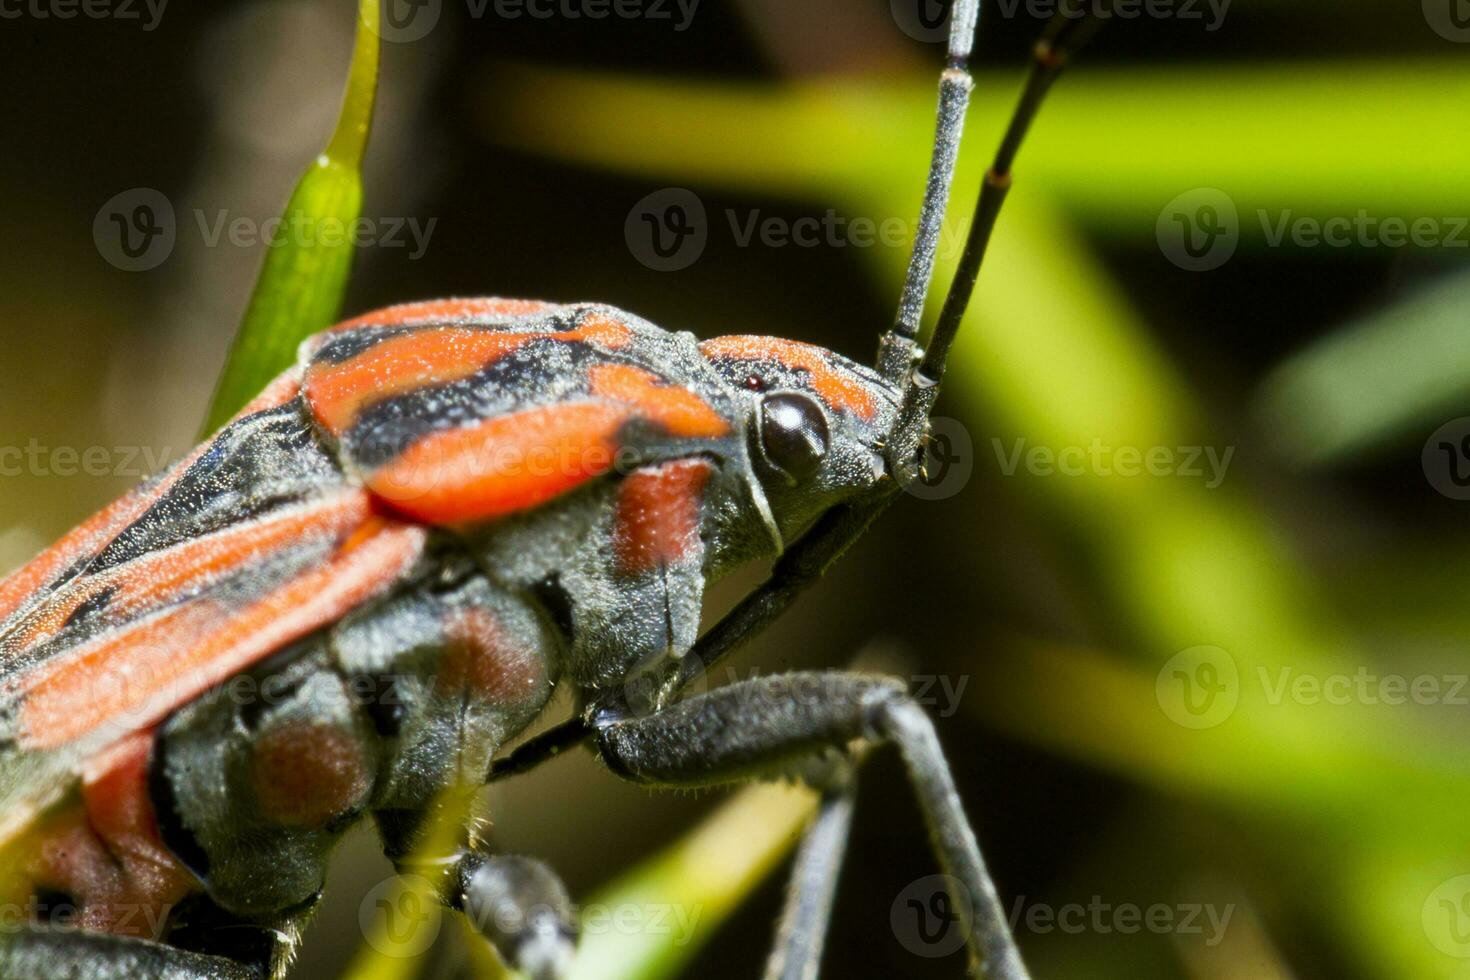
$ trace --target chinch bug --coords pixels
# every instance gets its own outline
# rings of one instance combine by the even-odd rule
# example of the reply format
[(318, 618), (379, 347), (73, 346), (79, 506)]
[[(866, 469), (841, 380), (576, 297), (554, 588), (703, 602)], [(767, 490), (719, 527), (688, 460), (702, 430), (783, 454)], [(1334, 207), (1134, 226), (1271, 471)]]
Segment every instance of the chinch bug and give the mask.
[[(647, 785), (684, 788), (799, 774), (826, 793), (802, 848), (767, 977), (814, 977), (853, 806), (849, 742), (895, 743), (908, 767), (940, 864), (963, 894), (972, 975), (1012, 979), (1026, 976), (930, 722), (899, 682), (840, 672), (754, 679), (680, 699), (690, 681), (782, 614), (917, 476), (945, 363), (1009, 182), (1012, 159), (1046, 91), (1094, 20), (1060, 15), (1038, 45), (1030, 79), (983, 188), (959, 271), (926, 349), (916, 345), (972, 84), (967, 67), (980, 0), (960, 0), (954, 8), (931, 170), (900, 310), (871, 368), (794, 340), (739, 336), (700, 342), (607, 306), (490, 299), (419, 302), (362, 316), (307, 341), (297, 364), (189, 458), (106, 509), (0, 584), (0, 830), (4, 873), (34, 896), (40, 921), (67, 907), (80, 931), (38, 921), (0, 941), (0, 977), (259, 979), (281, 976), (321, 890), (328, 854), (349, 824), (371, 814), (392, 860), (410, 870), (435, 806), (586, 741), (614, 774)], [(444, 861), (442, 902), (469, 915), (506, 961), (536, 980), (562, 977), (574, 952), (576, 930), (565, 889), (540, 861), (489, 852), (468, 828)], [(702, 637), (696, 635), (705, 583), (741, 564), (776, 556), (772, 576)], [(574, 686), (579, 714), (493, 763), (496, 753), (536, 720), (559, 682)], [(502, 930), (488, 911), (504, 906), (560, 911)]]

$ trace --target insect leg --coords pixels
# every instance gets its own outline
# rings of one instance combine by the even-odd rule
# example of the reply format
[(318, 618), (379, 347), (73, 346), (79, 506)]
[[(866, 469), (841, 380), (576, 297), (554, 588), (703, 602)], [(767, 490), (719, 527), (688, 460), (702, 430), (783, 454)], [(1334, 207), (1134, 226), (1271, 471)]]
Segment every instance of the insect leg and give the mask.
[(839, 750), (855, 740), (896, 745), (903, 758), (927, 824), (932, 848), (954, 886), (953, 904), (963, 915), (972, 975), (1000, 980), (1020, 980), (1027, 977), (931, 721), (900, 681), (842, 672), (803, 672), (741, 682), (678, 703), (646, 717), (620, 720), (605, 716), (596, 735), (599, 754), (614, 772), (637, 783), (673, 787), (715, 785), (801, 773), (813, 757)]
[(445, 904), (462, 912), (497, 950), (504, 961), (530, 980), (558, 980), (568, 974), (575, 953), (577, 930), (569, 896), (558, 876), (546, 864), (533, 858), (510, 855), (488, 855), (473, 851), (462, 855), (451, 879)]
[(778, 931), (777, 940), (766, 966), (764, 980), (807, 980), (817, 976), (826, 937), (842, 861), (849, 837), (855, 800), (855, 783), (850, 775), (843, 785), (825, 792), (818, 815), (807, 829), (793, 865), (786, 904)]
[(199, 954), (144, 940), (69, 929), (24, 928), (0, 940), (0, 976), (41, 980), (129, 980), (146, 976), (152, 980), (264, 980), (263, 975), (253, 968), (222, 957)]
[(400, 874), (419, 874), (437, 882), (437, 898), (445, 907), (464, 914), (506, 963), (531, 980), (557, 980), (567, 974), (575, 953), (577, 925), (568, 893), (558, 876), (545, 863), (530, 857), (491, 853), (486, 842), (472, 838), (446, 857), (425, 863), (417, 845), (427, 816), (400, 811), (378, 814), (379, 827), (385, 842), (385, 850)]

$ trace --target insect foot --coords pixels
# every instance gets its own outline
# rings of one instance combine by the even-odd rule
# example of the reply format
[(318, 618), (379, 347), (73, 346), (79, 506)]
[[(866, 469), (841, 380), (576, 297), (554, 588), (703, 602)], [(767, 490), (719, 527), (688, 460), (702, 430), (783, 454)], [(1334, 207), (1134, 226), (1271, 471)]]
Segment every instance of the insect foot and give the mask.
[(461, 862), (449, 904), (460, 909), (495, 947), (504, 961), (530, 980), (558, 980), (568, 975), (575, 954), (577, 929), (568, 894), (558, 877), (543, 862), (527, 857), (470, 855)]

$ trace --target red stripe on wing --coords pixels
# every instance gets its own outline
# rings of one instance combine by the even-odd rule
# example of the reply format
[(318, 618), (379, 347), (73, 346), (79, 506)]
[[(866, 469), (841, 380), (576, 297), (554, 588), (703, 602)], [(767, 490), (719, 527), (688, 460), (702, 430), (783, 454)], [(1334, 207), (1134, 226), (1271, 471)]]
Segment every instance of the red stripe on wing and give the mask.
[(226, 609), (206, 600), (192, 602), (96, 640), (60, 660), (43, 663), (28, 681), (19, 717), (20, 743), (26, 749), (56, 748), (111, 724), (130, 730), (155, 724), (168, 712), (279, 649), (336, 620), (404, 575), (421, 555), (427, 532), (421, 528), (370, 517), (327, 561), (318, 564), (243, 608)]
[[(46, 586), (83, 558), (97, 553), (119, 533), (144, 513), (166, 493), (183, 473), (206, 452), (210, 444), (205, 442), (156, 483), (128, 493), (64, 536), (48, 550), (0, 581), (0, 624), (20, 610)], [(299, 393), (299, 369), (293, 368), (277, 378), (254, 400), (237, 414), (232, 421), (284, 404)], [(0, 637), (6, 631), (0, 627)]]
[(559, 305), (541, 301), (487, 297), (432, 300), (394, 305), (346, 321), (332, 328), (332, 333), (365, 327), (401, 326), (422, 323), (453, 321), (494, 320), (542, 314), (556, 310)]
[(359, 492), (333, 495), (273, 512), (261, 518), (141, 556), (99, 574), (88, 576), (50, 595), (0, 646), (0, 653), (11, 658), (60, 633), (74, 612), (94, 597), (107, 596), (105, 614), (108, 619), (137, 618), (191, 592), (200, 592), (221, 578), (291, 546), (313, 538), (339, 538), (364, 523), (370, 512), (368, 496)]

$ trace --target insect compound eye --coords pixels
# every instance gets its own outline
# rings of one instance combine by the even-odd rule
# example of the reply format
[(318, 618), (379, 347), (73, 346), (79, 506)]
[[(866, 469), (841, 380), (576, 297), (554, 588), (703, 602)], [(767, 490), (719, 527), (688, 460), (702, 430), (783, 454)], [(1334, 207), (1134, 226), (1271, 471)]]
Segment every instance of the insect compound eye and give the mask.
[(795, 392), (780, 392), (761, 398), (759, 410), (760, 447), (765, 460), (769, 465), (783, 474), (794, 484), (810, 478), (820, 467), (829, 447), (830, 433), (826, 418), (821, 408), (809, 397)]

